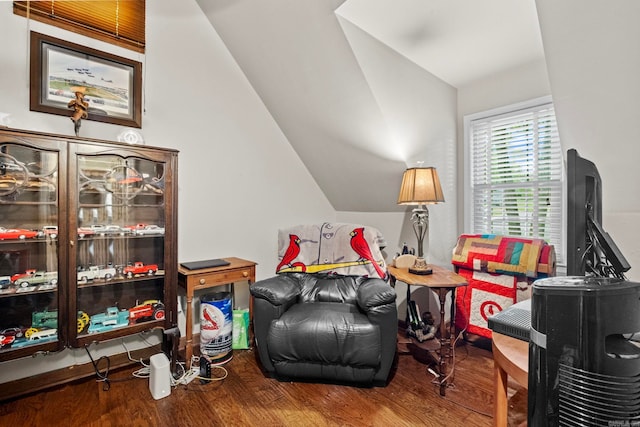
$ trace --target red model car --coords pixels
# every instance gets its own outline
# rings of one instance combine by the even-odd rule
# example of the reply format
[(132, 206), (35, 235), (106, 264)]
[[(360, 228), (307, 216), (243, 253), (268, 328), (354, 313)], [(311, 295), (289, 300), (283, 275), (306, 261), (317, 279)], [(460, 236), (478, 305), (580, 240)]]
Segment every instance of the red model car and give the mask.
[(0, 335), (0, 348), (11, 344), (15, 341), (16, 337), (13, 335)]
[(0, 240), (25, 240), (23, 239), (38, 237), (40, 234), (40, 232), (31, 230), (23, 229), (8, 229), (0, 226)]
[(154, 264), (145, 265), (144, 263), (140, 262), (136, 262), (132, 265), (126, 266), (123, 271), (123, 274), (130, 278), (137, 274), (145, 274), (152, 275), (156, 273), (158, 269), (158, 265)]

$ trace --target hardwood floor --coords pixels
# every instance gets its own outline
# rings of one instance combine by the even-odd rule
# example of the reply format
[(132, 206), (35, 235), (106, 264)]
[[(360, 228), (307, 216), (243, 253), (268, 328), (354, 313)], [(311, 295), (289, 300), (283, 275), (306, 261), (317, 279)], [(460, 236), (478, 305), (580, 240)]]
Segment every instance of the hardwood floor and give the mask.
[[(425, 354), (400, 354), (391, 380), (385, 388), (364, 388), (324, 384), (281, 382), (265, 377), (261, 371), (254, 350), (234, 352), (234, 358), (225, 365), (229, 375), (224, 380), (203, 385), (196, 380), (188, 385), (173, 388), (170, 396), (155, 401), (149, 392), (147, 379), (132, 378), (131, 373), (139, 367), (129, 367), (109, 374), (109, 390), (103, 390), (104, 383), (91, 378), (40, 392), (29, 396), (0, 403), (0, 426), (94, 426), (98, 427), (125, 426), (429, 426), (492, 426), (492, 359), (489, 351), (467, 344), (457, 346), (454, 386), (448, 388), (446, 397), (441, 397), (426, 364), (420, 361)], [(524, 405), (520, 401), (510, 411), (510, 421), (517, 425), (526, 413), (526, 399)], [(513, 389), (516, 396), (521, 392)]]

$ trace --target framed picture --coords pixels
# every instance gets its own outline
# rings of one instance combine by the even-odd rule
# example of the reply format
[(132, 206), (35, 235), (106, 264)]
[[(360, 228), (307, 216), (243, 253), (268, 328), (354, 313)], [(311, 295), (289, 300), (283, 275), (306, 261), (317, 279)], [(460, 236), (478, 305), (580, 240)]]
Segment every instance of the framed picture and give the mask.
[(35, 32), (31, 32), (30, 45), (30, 110), (72, 117), (73, 112), (69, 103), (76, 98), (76, 92), (84, 93), (84, 99), (88, 104), (86, 120), (91, 120), (131, 127), (141, 128), (141, 78), (142, 63), (107, 53)]

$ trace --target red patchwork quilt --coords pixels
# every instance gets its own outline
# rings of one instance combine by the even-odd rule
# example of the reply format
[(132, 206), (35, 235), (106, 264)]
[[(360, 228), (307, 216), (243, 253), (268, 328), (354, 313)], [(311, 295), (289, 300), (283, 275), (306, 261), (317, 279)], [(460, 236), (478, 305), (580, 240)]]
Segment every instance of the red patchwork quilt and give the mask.
[(465, 329), (470, 333), (491, 338), (491, 330), (487, 327), (488, 317), (499, 312), (515, 303), (531, 297), (531, 286), (536, 279), (555, 275), (555, 251), (553, 246), (540, 239), (529, 239), (492, 235), (461, 235), (453, 252), (452, 262), (458, 273), (467, 279), (468, 287), (457, 288), (455, 325), (460, 330)]

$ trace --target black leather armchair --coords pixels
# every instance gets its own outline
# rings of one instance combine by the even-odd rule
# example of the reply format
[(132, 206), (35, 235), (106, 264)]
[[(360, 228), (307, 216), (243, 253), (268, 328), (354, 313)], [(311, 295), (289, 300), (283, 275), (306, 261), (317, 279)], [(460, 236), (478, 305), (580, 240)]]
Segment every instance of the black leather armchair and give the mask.
[(382, 386), (386, 383), (396, 355), (398, 321), (395, 290), (385, 280), (363, 276), (348, 276), (300, 273), (282, 273), (274, 277), (254, 283), (249, 289), (254, 299), (254, 329), (256, 345), (260, 360), (266, 372), (281, 380), (295, 379)]

